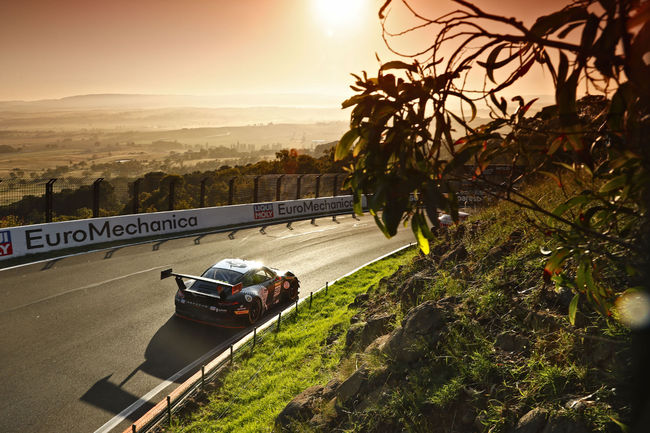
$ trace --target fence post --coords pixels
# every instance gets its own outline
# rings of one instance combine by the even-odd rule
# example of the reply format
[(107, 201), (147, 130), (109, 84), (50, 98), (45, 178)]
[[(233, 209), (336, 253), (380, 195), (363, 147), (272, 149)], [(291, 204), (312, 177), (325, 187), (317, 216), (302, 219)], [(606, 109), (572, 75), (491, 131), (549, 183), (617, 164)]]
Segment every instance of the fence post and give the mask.
[(45, 211), (46, 223), (52, 222), (53, 216), (53, 185), (57, 180), (57, 178), (52, 178), (45, 184)]
[(313, 293), (313, 292), (310, 292), (309, 305), (309, 306), (310, 311), (312, 307)]
[(299, 175), (297, 179), (296, 191), (296, 195), (295, 199), (297, 200), (301, 198), (301, 181), (304, 176), (305, 175)]
[(140, 183), (142, 179), (138, 177), (133, 183), (133, 214), (135, 214), (139, 213), (139, 189)]
[(320, 194), (320, 184), (321, 176), (323, 175), (319, 175), (316, 177), (315, 194), (315, 198), (319, 198)]
[(169, 199), (169, 203), (168, 210), (170, 211), (174, 210), (174, 206), (175, 186), (176, 180), (174, 179), (170, 179), (169, 188), (169, 193), (168, 197)]
[(204, 206), (205, 208), (205, 184), (208, 179), (209, 178), (203, 178), (200, 183), (200, 202), (199, 207), (203, 208)]
[(337, 196), (338, 182), (338, 174), (336, 174), (333, 178), (333, 191), (332, 195), (335, 197)]
[(103, 178), (97, 178), (93, 183), (93, 218), (95, 218), (99, 217), (99, 211), (100, 191), (100, 185), (103, 180)]
[(166, 397), (167, 403), (167, 410), (168, 424), (171, 425), (171, 398), (169, 395)]
[(257, 332), (257, 327), (254, 327), (253, 342), (253, 348), (254, 348), (256, 344)]
[(285, 175), (280, 175), (277, 180), (276, 183), (276, 196), (275, 200), (278, 201), (280, 201), (281, 197), (281, 189), (282, 179), (283, 179)]
[(280, 331), (282, 315), (281, 312), (278, 315), (277, 325), (276, 330), (276, 332), (278, 332)]
[(229, 188), (228, 205), (233, 205), (234, 193), (234, 184), (236, 177), (234, 177), (229, 180)]
[(253, 203), (257, 203), (258, 202), (259, 194), (259, 180), (261, 176), (256, 176), (254, 179), (254, 184), (253, 199)]

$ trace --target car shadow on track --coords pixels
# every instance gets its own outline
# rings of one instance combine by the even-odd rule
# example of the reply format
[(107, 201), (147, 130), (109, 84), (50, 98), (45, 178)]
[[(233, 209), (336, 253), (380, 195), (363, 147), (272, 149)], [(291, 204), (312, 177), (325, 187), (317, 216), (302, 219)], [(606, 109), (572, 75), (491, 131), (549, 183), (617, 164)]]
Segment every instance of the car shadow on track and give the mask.
[[(87, 391), (81, 396), (80, 400), (115, 414), (119, 413), (140, 398), (125, 389), (125, 385), (140, 372), (166, 380), (173, 376), (211, 350), (229, 340), (241, 330), (217, 328), (188, 321), (172, 316), (167, 321), (154, 335), (145, 349), (145, 361), (120, 381), (112, 373), (100, 379)], [(147, 401), (142, 408), (127, 418), (132, 420), (136, 419), (154, 405)], [(186, 379), (193, 371), (174, 380), (179, 383)]]
[[(244, 335), (253, 330), (253, 325), (240, 329), (234, 329), (222, 328), (189, 321), (172, 316), (167, 321), (154, 335), (145, 349), (145, 361), (138, 366), (120, 381), (113, 380), (113, 372), (99, 380), (79, 398), (85, 402), (116, 415), (141, 398), (124, 389), (126, 385), (139, 372), (165, 380), (170, 378), (218, 346), (224, 345), (223, 350), (227, 349), (226, 343), (231, 344), (235, 342), (234, 337), (238, 334)], [(255, 325), (259, 326), (270, 320), (291, 303), (283, 303), (270, 309), (262, 319)], [(145, 401), (140, 408), (127, 416), (128, 420), (135, 421), (155, 404)], [(195, 372), (193, 370), (175, 379), (175, 383), (181, 383)], [(205, 363), (209, 362), (208, 358)]]

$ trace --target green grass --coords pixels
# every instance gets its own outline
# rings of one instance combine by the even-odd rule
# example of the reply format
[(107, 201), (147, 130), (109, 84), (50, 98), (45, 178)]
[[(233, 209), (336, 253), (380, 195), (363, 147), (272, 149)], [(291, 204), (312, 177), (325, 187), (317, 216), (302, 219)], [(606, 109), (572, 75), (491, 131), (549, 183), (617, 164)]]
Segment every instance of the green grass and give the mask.
[[(185, 418), (175, 418), (167, 432), (268, 432), (274, 423), (275, 418), (288, 402), (309, 386), (327, 383), (341, 361), (346, 331), (350, 324), (350, 317), (356, 313), (356, 309), (347, 307), (357, 295), (376, 285), (380, 279), (393, 273), (399, 265), (415, 255), (414, 250), (408, 250), (373, 264), (330, 286), (327, 296), (322, 292), (315, 297), (311, 311), (307, 310), (307, 303), (302, 304), (299, 315), (283, 321), (280, 332), (265, 335), (263, 342), (257, 345), (252, 353), (241, 358), (235, 366), (220, 376), (217, 388), (205, 398), (206, 403)], [(332, 335), (342, 337), (327, 345), (327, 340), (332, 340)]]

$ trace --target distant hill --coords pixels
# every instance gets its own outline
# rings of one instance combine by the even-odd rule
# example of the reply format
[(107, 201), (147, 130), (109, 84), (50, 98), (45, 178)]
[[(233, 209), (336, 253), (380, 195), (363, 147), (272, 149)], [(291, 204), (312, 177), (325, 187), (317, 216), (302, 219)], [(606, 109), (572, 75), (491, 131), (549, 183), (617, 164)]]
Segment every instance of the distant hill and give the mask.
[(250, 107), (297, 107), (340, 108), (340, 103), (345, 97), (319, 94), (287, 93), (280, 93), (276, 94), (230, 94), (206, 96), (186, 95), (157, 95), (135, 94), (95, 94), (71, 96), (58, 99), (49, 99), (30, 101), (0, 101), (0, 111), (39, 111), (62, 110), (113, 109), (138, 109), (192, 107), (199, 108)]

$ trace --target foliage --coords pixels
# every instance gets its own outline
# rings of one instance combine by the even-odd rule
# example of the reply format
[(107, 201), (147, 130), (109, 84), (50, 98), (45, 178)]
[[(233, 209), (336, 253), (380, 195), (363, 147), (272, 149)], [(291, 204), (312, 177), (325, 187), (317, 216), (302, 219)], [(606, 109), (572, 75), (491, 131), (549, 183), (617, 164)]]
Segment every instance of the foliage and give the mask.
[[(628, 266), (630, 274), (647, 262), (645, 231), (649, 174), (648, 135), (650, 131), (650, 66), (647, 61), (650, 44), (650, 5), (636, 0), (575, 1), (555, 13), (540, 17), (531, 25), (489, 13), (464, 0), (453, 0), (460, 9), (435, 19), (424, 18), (406, 2), (402, 1), (422, 24), (393, 35), (384, 28), (385, 38), (427, 28), (437, 28), (432, 43), (406, 61), (396, 60), (381, 64), (377, 76), (355, 75), (354, 96), (342, 103), (344, 108), (352, 107), (349, 131), (342, 136), (336, 148), (336, 159), (352, 156), (347, 185), (352, 188), (357, 205), (364, 193), (373, 192), (368, 205), (384, 235), (394, 236), (401, 222), (409, 222), (422, 250), (427, 253), (432, 235), (424, 215), (436, 226), (439, 208), (458, 218), (457, 190), (460, 181), (468, 181), (488, 195), (514, 203), (532, 213), (531, 222), (553, 238), (544, 276), (576, 291), (571, 318), (581, 295), (604, 314), (610, 314), (613, 298), (626, 288), (605, 290), (602, 280)], [(531, 118), (529, 112), (535, 101), (514, 96), (514, 111), (503, 97), (535, 67), (542, 67), (553, 79), (556, 104)], [(521, 192), (519, 182), (541, 175), (552, 178), (565, 195), (563, 202), (546, 206)], [(489, 164), (509, 162), (511, 172), (497, 183), (485, 174)], [(491, 121), (475, 125), (478, 101), (489, 107)], [(386, 1), (378, 14), (383, 24), (395, 2)], [(488, 77), (478, 89), (467, 87), (476, 75)], [(595, 96), (579, 102), (579, 85)], [(470, 113), (457, 112), (456, 106)]]

